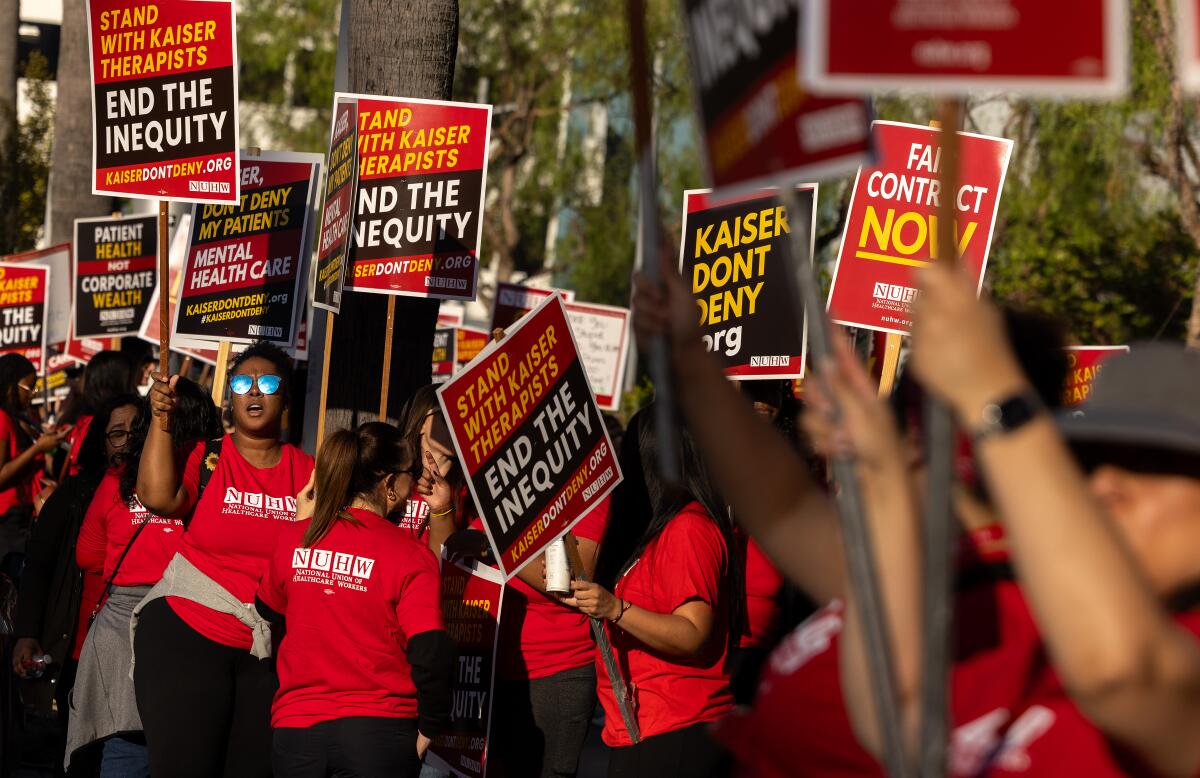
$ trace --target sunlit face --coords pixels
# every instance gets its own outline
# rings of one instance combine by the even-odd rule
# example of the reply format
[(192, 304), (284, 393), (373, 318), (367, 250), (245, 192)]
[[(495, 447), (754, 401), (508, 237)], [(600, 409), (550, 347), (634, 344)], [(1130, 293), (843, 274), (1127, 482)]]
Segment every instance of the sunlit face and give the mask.
[(255, 379), (246, 394), (231, 393), (231, 403), (234, 426), (238, 431), (252, 434), (258, 437), (277, 437), (282, 426), (282, 419), (286, 404), (285, 399), (286, 385), (281, 385), (274, 394), (265, 394), (259, 384), (258, 379), (262, 376), (278, 376), (280, 372), (271, 361), (258, 357), (253, 357), (241, 363), (235, 373), (230, 376), (231, 381), (237, 376), (244, 376)]
[(1136, 473), (1111, 465), (1102, 465), (1091, 474), (1090, 485), (1093, 493), (1112, 518), (1116, 527), (1156, 590), (1163, 595), (1200, 580), (1200, 479), (1185, 476)]
[(105, 448), (107, 461), (112, 464), (118, 455), (125, 452), (128, 444), (130, 432), (137, 412), (136, 405), (124, 405), (116, 408), (112, 412), (105, 430)]
[(444, 477), (448, 474), (453, 465), (454, 459), (454, 452), (449, 430), (440, 411), (433, 410), (426, 416), (421, 428), (421, 433), (420, 437), (422, 462), (424, 462), (426, 453), (432, 454), (440, 474)]

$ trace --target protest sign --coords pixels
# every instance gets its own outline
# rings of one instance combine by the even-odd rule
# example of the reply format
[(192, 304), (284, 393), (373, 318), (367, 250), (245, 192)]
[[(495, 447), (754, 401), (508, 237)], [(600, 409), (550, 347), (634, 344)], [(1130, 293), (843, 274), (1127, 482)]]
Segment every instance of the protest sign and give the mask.
[(437, 321), (437, 326), (442, 327), (462, 327), (465, 323), (465, 310), (462, 304), (443, 301), (439, 307)]
[(437, 384), (444, 383), (454, 374), (456, 365), (455, 352), (457, 341), (455, 328), (439, 328), (434, 331), (432, 363), (432, 382)]
[(473, 498), (497, 560), (506, 580), (537, 556), (545, 546), (568, 531), (591, 508), (600, 502), (622, 479), (613, 448), (592, 393), (560, 298), (555, 294), (515, 325), (503, 340), (487, 350), (437, 392)]
[(800, 378), (804, 360), (803, 309), (794, 298), (791, 229), (801, 229), (808, 234), (807, 255), (797, 260), (811, 264), (815, 229), (817, 185), (807, 185), (797, 188), (804, 210), (799, 216), (791, 215), (776, 189), (736, 198), (715, 199), (710, 190), (685, 191), (680, 262), (680, 271), (692, 291), (700, 311), (700, 328), (706, 349), (717, 356), (728, 376), (740, 379)]
[(444, 625), (458, 652), (453, 683), (450, 728), (432, 739), (426, 761), (436, 768), (469, 778), (481, 778), (485, 775), (490, 731), (497, 638), (499, 632), (505, 579), (493, 568), (476, 563), (471, 569), (443, 559), (441, 566), (441, 602)]
[(982, 90), (1008, 91), (1051, 97), (1117, 97), (1127, 86), (1129, 66), (1129, 33), (1126, 4), (1121, 0), (992, 0), (976, 3), (953, 0), (860, 0), (850, 3), (827, 0), (810, 0), (804, 29), (805, 79), (818, 89), (853, 93), (916, 88), (951, 94)]
[[(192, 216), (189, 212), (180, 216), (169, 247), (168, 302), (168, 319), (174, 321), (182, 278), (182, 267), (191, 231)], [(138, 333), (138, 337), (157, 346), (160, 342), (159, 294), (163, 285), (160, 283), (155, 286), (151, 296), (150, 305)], [(216, 365), (217, 351), (211, 344), (187, 341), (177, 338), (172, 341), (171, 346), (172, 350), (208, 364)]]
[(359, 173), (352, 228), (352, 243), (344, 285), (354, 291), (473, 301), (476, 290), (492, 106), (428, 100), (337, 93), (334, 98), (357, 100)]
[(320, 155), (283, 152), (265, 152), (257, 156), (244, 156), (241, 162), (242, 197), (239, 205), (197, 205), (193, 208), (190, 240), (184, 263), (183, 281), (173, 321), (173, 332), (186, 338), (244, 343), (266, 340), (289, 346), (295, 343), (301, 306), (305, 303), (304, 281), (310, 247), (309, 218), (321, 161)]
[(75, 337), (110, 337), (136, 334), (149, 307), (150, 298), (157, 280), (158, 222), (156, 216), (127, 217), (100, 217), (75, 220), (73, 333)]
[[(941, 257), (938, 228), (940, 149), (938, 128), (879, 121), (872, 125), (880, 163), (860, 169), (855, 182), (828, 302), (830, 317), (840, 324), (907, 335), (911, 329), (911, 305), (917, 293), (916, 270)], [(959, 189), (953, 195), (957, 216), (955, 231), (961, 263), (981, 287), (1012, 145), (1010, 140), (959, 132)]]
[(507, 329), (536, 307), (544, 300), (557, 292), (565, 302), (572, 302), (575, 297), (574, 291), (533, 287), (509, 282), (497, 282), (490, 330)]
[(600, 409), (606, 411), (618, 411), (620, 407), (628, 354), (630, 313), (628, 309), (602, 305), (572, 302), (565, 305), (572, 332), (579, 349), (579, 357), (583, 364)]
[(0, 353), (21, 353), (33, 362), (40, 373), (45, 373), (48, 365), (47, 334), (46, 318), (52, 272), (47, 266), (30, 262), (19, 263), (9, 262), (0, 262)]
[(709, 0), (683, 0), (683, 15), (686, 23), (698, 115), (709, 182), (718, 189), (756, 189), (772, 184), (784, 186), (800, 181), (833, 177), (853, 170), (869, 156), (871, 110), (867, 100), (842, 97), (820, 97), (809, 94), (796, 75), (800, 65), (796, 41), (800, 12), (796, 2), (773, 2), (739, 13), (737, 3), (714, 3)]
[(1067, 407), (1082, 404), (1088, 399), (1093, 385), (1105, 362), (1112, 357), (1130, 350), (1129, 346), (1077, 346), (1067, 348), (1068, 364), (1068, 371), (1064, 386), (1063, 405)]
[(351, 240), (352, 215), (358, 179), (358, 125), (355, 101), (340, 96), (335, 102), (322, 207), (322, 215), (314, 277), (313, 305), (335, 313), (340, 312), (346, 262)]
[(460, 368), (470, 363), (491, 340), (491, 336), (488, 332), (474, 328), (466, 327), (457, 327), (456, 332), (456, 342), (455, 355), (456, 365)]
[(2, 257), (0, 261), (37, 264), (51, 269), (45, 326), (47, 343), (57, 348), (65, 345), (70, 335), (71, 328), (72, 264), (72, 248), (70, 243), (62, 243), (45, 249), (23, 252)]
[(105, 350), (120, 350), (120, 339), (112, 338), (76, 338), (72, 336), (67, 342), (63, 355), (69, 358), (76, 364), (85, 365), (99, 352)]
[(33, 389), (33, 404), (39, 404), (44, 403), (47, 396), (56, 400), (63, 400), (70, 394), (70, 370), (80, 370), (80, 364), (76, 359), (65, 353), (57, 353), (52, 348), (44, 374), (38, 376)]
[(92, 85), (93, 169), (92, 193), (136, 198), (232, 204), (238, 200), (238, 108), (235, 15), (232, 0), (86, 0)]

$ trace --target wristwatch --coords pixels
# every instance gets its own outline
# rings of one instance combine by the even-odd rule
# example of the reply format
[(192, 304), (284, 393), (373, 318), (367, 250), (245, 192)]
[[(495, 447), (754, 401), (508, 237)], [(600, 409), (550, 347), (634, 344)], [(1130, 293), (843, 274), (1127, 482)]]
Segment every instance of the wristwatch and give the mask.
[(980, 418), (976, 425), (971, 428), (970, 433), (973, 441), (977, 443), (989, 438), (1015, 431), (1036, 418), (1045, 408), (1039, 397), (1033, 391), (1025, 391), (1007, 397), (999, 401), (985, 405), (980, 414)]

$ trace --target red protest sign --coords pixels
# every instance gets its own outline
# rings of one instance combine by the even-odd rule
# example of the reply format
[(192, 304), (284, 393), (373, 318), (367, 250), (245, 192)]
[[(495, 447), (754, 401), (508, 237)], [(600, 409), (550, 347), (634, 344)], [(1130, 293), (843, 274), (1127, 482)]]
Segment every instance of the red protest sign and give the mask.
[(344, 287), (353, 291), (462, 300), (475, 300), (490, 131), (491, 106), (485, 105), (338, 93), (334, 100), (353, 99), (357, 104), (359, 167), (358, 188), (355, 197), (352, 240)]
[(448, 730), (433, 738), (426, 759), (435, 768), (469, 778), (481, 778), (485, 775), (490, 731), (497, 637), (500, 624), (505, 579), (493, 568), (478, 563), (471, 569), (442, 560), (441, 604), (445, 630), (454, 643), (458, 653), (452, 685), (451, 721)]
[(566, 310), (576, 342), (598, 405), (601, 410), (614, 412), (620, 409), (626, 367), (628, 359), (630, 311), (624, 308), (596, 304), (571, 302), (566, 304)]
[(565, 533), (620, 482), (621, 476), (613, 448), (590, 387), (561, 299), (553, 295), (511, 329), (503, 340), (483, 352), (470, 365), (438, 390), (438, 397), (475, 504), (502, 572), (508, 578), (541, 553), (545, 546)]
[(310, 251), (309, 221), (321, 159), (320, 155), (289, 152), (264, 152), (257, 156), (241, 158), (243, 193), (238, 206), (194, 205), (179, 300), (173, 319), (173, 333), (191, 339), (249, 343), (264, 339), (289, 347), (295, 345), (302, 307), (306, 306), (304, 285)]
[(236, 203), (238, 199), (238, 110), (235, 17), (232, 0), (86, 0), (93, 96), (93, 193), (148, 199), (166, 199), (210, 203)]
[(147, 311), (152, 290), (157, 281), (158, 220), (155, 216), (124, 218), (102, 217), (75, 219), (73, 337), (87, 338), (135, 335)]
[(437, 326), (442, 327), (462, 327), (465, 323), (465, 309), (461, 304), (450, 302), (442, 302), (439, 307), (437, 319)]
[[(939, 172), (941, 155), (938, 145), (941, 130), (924, 126), (878, 121), (872, 125), (880, 162), (860, 169), (856, 179), (828, 302), (831, 319), (842, 324), (904, 335), (911, 330), (911, 304), (916, 295), (916, 269), (943, 255), (938, 243)], [(954, 195), (957, 212), (956, 238), (962, 263), (981, 286), (1012, 145), (1010, 140), (959, 132), (959, 190)]]
[[(174, 322), (182, 279), (182, 267), (192, 224), (192, 214), (186, 213), (180, 217), (169, 248), (168, 309), (168, 320)], [(153, 287), (149, 306), (138, 333), (138, 337), (155, 345), (160, 344), (160, 324), (159, 295), (162, 284), (158, 283)], [(205, 363), (215, 365), (218, 357), (216, 348), (206, 348), (194, 342), (173, 338), (171, 342), (171, 350), (191, 357)]]
[(789, 185), (797, 181), (827, 178), (853, 170), (869, 156), (870, 105), (866, 100), (841, 97), (819, 97), (808, 94), (798, 78), (797, 28), (800, 14), (798, 3), (764, 3), (752, 12), (738, 13), (734, 5), (713, 3), (706, 0), (683, 0), (682, 9), (689, 33), (688, 42), (696, 93), (696, 103), (710, 183), (717, 188), (757, 188), (772, 184)]
[(49, 267), (31, 263), (0, 262), (0, 353), (21, 353), (37, 365), (39, 372), (46, 373), (47, 359), (46, 321), (51, 272)]
[(470, 327), (456, 327), (456, 334), (455, 361), (458, 367), (464, 366), (471, 362), (490, 341), (491, 337), (488, 332)]
[(1067, 407), (1082, 404), (1088, 399), (1093, 385), (1105, 362), (1116, 355), (1129, 352), (1129, 346), (1077, 346), (1067, 348), (1068, 364), (1068, 371), (1064, 387), (1063, 405)]
[(491, 329), (506, 329), (538, 306), (544, 300), (557, 292), (566, 303), (574, 301), (575, 291), (540, 288), (509, 282), (497, 282), (493, 308)]
[(1054, 97), (1075, 96), (1117, 96), (1126, 89), (1129, 66), (1127, 9), (1124, 0), (995, 0), (965, 3), (960, 0), (810, 0), (805, 28), (805, 78), (820, 90), (859, 92), (918, 88), (953, 93), (974, 90), (1001, 90)]

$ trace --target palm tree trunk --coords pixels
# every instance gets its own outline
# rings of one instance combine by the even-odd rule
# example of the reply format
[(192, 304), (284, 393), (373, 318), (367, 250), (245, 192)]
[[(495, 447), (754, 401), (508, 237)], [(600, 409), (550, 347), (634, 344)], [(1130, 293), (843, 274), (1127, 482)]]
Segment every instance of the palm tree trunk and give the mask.
[(17, 81), (18, 77), (17, 66), (19, 31), (19, 0), (0, 0), (0, 153), (6, 153), (16, 125)]
[(49, 194), (50, 215), (47, 228), (49, 245), (72, 241), (74, 220), (81, 217), (103, 215), (112, 212), (112, 198), (92, 195), (92, 145), (91, 94), (85, 6), (84, 0), (63, 0), (63, 7), (57, 82), (57, 96)]
[[(433, 99), (450, 98), (458, 43), (458, 0), (350, 0), (346, 5), (347, 21), (349, 92)], [(382, 295), (348, 292), (344, 298), (341, 315), (337, 316), (332, 343), (326, 433), (378, 417), (387, 298)], [(388, 416), (394, 422), (411, 393), (431, 380), (432, 341), (438, 306), (438, 301), (397, 296), (392, 347)]]

